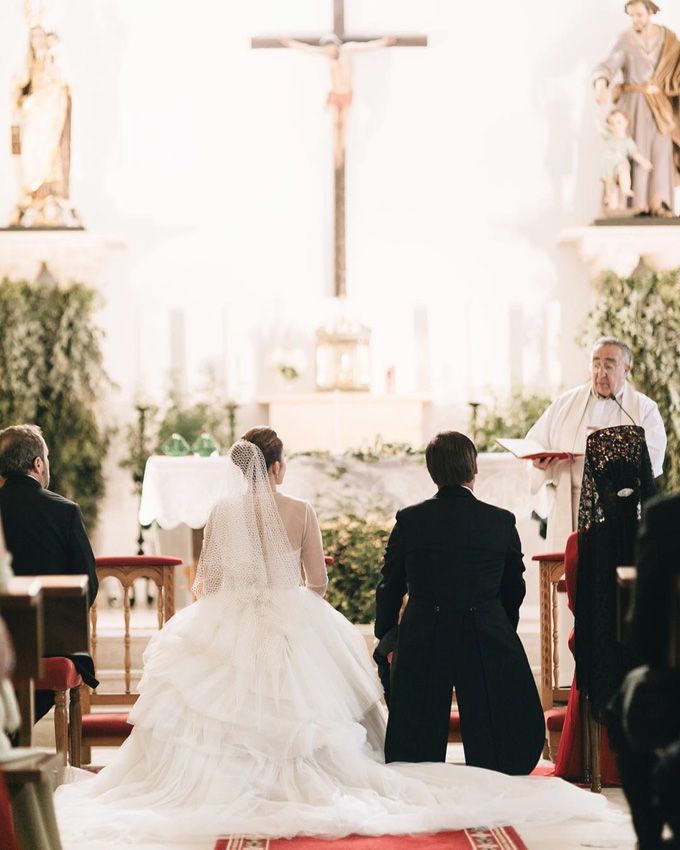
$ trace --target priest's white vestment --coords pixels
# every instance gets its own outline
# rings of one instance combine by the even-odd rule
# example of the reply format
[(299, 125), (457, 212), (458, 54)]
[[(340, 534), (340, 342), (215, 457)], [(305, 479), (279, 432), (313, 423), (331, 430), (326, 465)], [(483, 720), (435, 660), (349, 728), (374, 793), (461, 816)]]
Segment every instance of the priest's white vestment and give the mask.
[[(597, 397), (590, 381), (565, 393), (553, 402), (528, 432), (527, 438), (535, 440), (550, 450), (561, 450), (584, 455), (587, 435), (598, 429), (634, 423), (644, 428), (654, 477), (661, 475), (667, 440), (664, 425), (656, 403), (626, 382), (617, 395), (618, 406), (614, 400)], [(531, 469), (531, 490), (536, 493), (544, 484), (554, 484), (554, 498), (548, 519), (546, 547), (552, 552), (564, 551), (568, 536), (577, 526), (579, 503), (584, 464), (582, 456), (571, 462), (567, 460), (557, 461), (544, 471), (535, 468)]]

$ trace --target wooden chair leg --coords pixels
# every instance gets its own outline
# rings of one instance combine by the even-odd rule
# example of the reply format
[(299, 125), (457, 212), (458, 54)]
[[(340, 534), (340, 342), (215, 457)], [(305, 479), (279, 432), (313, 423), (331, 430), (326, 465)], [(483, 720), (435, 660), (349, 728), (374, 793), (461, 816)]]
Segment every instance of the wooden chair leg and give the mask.
[(601, 793), (602, 789), (600, 761), (600, 723), (591, 715), (590, 737), (591, 759), (591, 791), (595, 793)]
[(81, 767), (81, 749), (82, 727), (82, 708), (80, 698), (80, 687), (70, 689), (69, 724), (69, 757), (71, 765), (75, 767)]
[(581, 737), (582, 769), (582, 780), (584, 784), (591, 785), (591, 755), (592, 751), (590, 738), (591, 726), (591, 716), (589, 698), (581, 692), (579, 706)]
[(33, 739), (33, 727), (35, 712), (34, 683), (32, 679), (24, 679), (16, 682), (16, 686), (17, 697), (21, 713), (21, 723), (18, 733), (18, 738), (19, 746), (24, 747), (32, 747)]
[(66, 705), (66, 690), (55, 690), (55, 702), (54, 723), (56, 751), (62, 754), (65, 762), (66, 764), (68, 747), (68, 727)]

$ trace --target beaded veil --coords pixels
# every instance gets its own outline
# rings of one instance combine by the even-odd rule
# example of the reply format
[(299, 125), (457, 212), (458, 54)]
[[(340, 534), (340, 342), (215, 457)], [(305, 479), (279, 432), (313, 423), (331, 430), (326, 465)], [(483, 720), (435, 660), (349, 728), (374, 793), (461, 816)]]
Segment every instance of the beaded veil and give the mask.
[(263, 454), (257, 446), (241, 439), (232, 446), (228, 456), (230, 461), (224, 484), (224, 496), (213, 509), (206, 525), (202, 550), (193, 587), (194, 594), (198, 597), (224, 592), (252, 597), (271, 590), (282, 590), (297, 587), (300, 583), (300, 553), (292, 551), (288, 537), (276, 505)]

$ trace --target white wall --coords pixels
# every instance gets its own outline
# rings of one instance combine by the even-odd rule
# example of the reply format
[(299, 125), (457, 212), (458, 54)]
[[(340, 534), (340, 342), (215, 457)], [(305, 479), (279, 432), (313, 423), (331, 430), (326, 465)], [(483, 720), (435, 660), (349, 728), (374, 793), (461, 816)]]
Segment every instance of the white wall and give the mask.
[[(347, 0), (346, 29), (360, 33), (421, 32), (429, 34), (429, 49), (395, 49), (358, 57), (348, 144), (348, 285), (358, 313), (372, 322), (375, 338), (374, 385), (382, 391), (386, 366), (395, 364), (399, 391), (415, 390), (413, 304), (426, 303), (430, 318), (431, 387), (437, 406), (432, 424), (451, 419), (451, 406), (522, 380), (529, 388), (572, 384), (582, 378), (585, 362), (572, 340), (591, 298), (585, 273), (569, 250), (556, 245), (561, 227), (590, 222), (598, 208), (598, 152), (589, 73), (627, 23), (620, 0), (590, 0), (465, 3), (430, 0)], [(74, 96), (73, 198), (89, 229), (120, 237), (129, 248), (117, 268), (121, 283), (108, 289), (109, 370), (123, 389), (114, 409), (125, 419), (135, 385), (160, 399), (171, 360), (170, 315), (178, 307), (186, 312), (186, 383), (196, 386), (201, 363), (213, 359), (243, 394), (275, 388), (264, 350), (275, 344), (303, 346), (311, 358), (311, 330), (319, 323), (331, 285), (331, 160), (325, 60), (281, 50), (250, 51), (251, 34), (324, 32), (331, 20), (331, 0), (196, 0), (45, 0), (70, 70)], [(10, 124), (10, 81), (23, 62), (26, 39), (21, 0), (4, 0), (0, 34), (0, 129)], [(8, 151), (0, 152), (0, 220), (9, 216), (15, 199), (15, 166)], [(680, 28), (680, 10), (670, 8), (658, 20)], [(252, 357), (259, 352), (266, 364), (257, 370)]]

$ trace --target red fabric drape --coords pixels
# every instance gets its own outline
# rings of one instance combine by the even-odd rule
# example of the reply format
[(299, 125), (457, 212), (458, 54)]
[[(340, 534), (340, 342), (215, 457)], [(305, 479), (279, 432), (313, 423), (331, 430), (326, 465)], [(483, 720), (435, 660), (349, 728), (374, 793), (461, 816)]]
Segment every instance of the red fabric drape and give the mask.
[(9, 797), (3, 775), (0, 772), (0, 846), (5, 850), (19, 850), (19, 846), (16, 840), (14, 829)]

